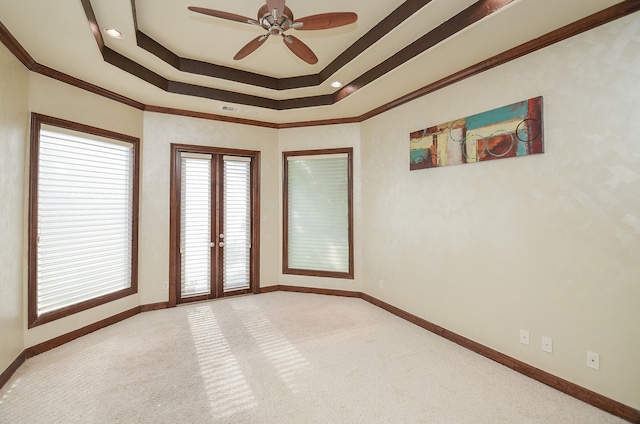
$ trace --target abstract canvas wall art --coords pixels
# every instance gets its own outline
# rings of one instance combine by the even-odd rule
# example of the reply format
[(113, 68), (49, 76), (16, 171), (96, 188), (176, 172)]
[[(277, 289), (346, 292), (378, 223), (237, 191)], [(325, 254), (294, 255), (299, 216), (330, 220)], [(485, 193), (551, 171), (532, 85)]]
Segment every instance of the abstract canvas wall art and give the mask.
[(532, 155), (544, 152), (543, 120), (543, 97), (538, 97), (516, 103), (410, 133), (410, 170), (440, 167), (459, 164), (480, 162), (511, 157)]

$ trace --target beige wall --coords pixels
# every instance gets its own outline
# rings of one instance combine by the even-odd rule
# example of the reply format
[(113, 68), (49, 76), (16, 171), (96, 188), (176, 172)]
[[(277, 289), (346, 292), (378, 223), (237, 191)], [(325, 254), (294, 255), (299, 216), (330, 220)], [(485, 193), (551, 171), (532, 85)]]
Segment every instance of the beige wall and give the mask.
[[(142, 138), (142, 122), (143, 112), (108, 99), (45, 77), (38, 74), (30, 73), (29, 110), (38, 113), (68, 120)], [(25, 347), (32, 346), (138, 306), (140, 302), (140, 293), (103, 305), (27, 330), (26, 325), (27, 320), (26, 293), (25, 289), (24, 301)], [(145, 288), (141, 287), (140, 292)]]
[(141, 292), (141, 303), (145, 304), (166, 301), (169, 293), (161, 284), (169, 279), (169, 221), (170, 147), (172, 143), (254, 150), (261, 151), (261, 247), (260, 280), (263, 287), (277, 284), (278, 268), (278, 237), (279, 231), (278, 208), (278, 136), (276, 130), (200, 119), (151, 113), (144, 113), (144, 134), (142, 188), (140, 219), (140, 280), (144, 288)]
[(12, 363), (23, 350), (23, 260), (24, 198), (25, 166), (27, 143), (27, 131), (29, 119), (27, 102), (29, 86), (29, 74), (23, 65), (0, 43), (0, 120), (0, 200), (0, 237), (2, 244), (0, 251), (0, 373)]
[[(640, 127), (640, 27), (635, 14), (437, 92), (372, 119), (362, 124), (363, 264), (365, 292), (494, 349), (631, 406), (640, 409), (640, 260), (640, 155), (637, 144)], [(409, 132), (540, 95), (544, 96), (546, 151), (543, 155), (409, 172)], [(600, 371), (586, 368), (586, 350), (600, 353)], [(541, 351), (541, 336), (553, 338), (554, 354)], [(530, 330), (531, 346), (519, 344), (519, 329)]]
[[(630, 16), (404, 105), (363, 123), (276, 131), (269, 129), (143, 112), (29, 72), (0, 46), (0, 148), (2, 211), (0, 228), (7, 247), (0, 252), (2, 283), (0, 287), (0, 371), (24, 349), (138, 305), (167, 301), (169, 242), (169, 164), (171, 143), (241, 148), (261, 151), (261, 287), (281, 284), (365, 292), (490, 347), (631, 406), (640, 409), (640, 329), (640, 261), (640, 155), (635, 147), (640, 117), (640, 51), (637, 18)], [(26, 292), (23, 271), (26, 178), (24, 162), (29, 110), (142, 138), (139, 294), (26, 331)], [(354, 178), (356, 277), (354, 281), (293, 276), (281, 274), (281, 151), (354, 146)], [(408, 134), (412, 131), (539, 95), (544, 96), (546, 153), (542, 155), (437, 169), (408, 172)], [(595, 371), (585, 366), (587, 349), (601, 354), (601, 370)], [(540, 336), (553, 337), (554, 354), (540, 351)], [(517, 342), (520, 328), (530, 330), (532, 344), (528, 347)]]
[[(280, 130), (279, 135), (279, 147), (280, 153), (279, 161), (281, 162), (282, 152), (287, 151), (353, 147), (353, 184), (354, 188), (353, 197), (354, 219), (354, 280), (342, 279), (286, 275), (281, 273), (282, 255), (282, 230), (279, 235), (279, 252), (278, 261), (280, 272), (280, 284), (297, 286), (361, 292), (363, 288), (362, 281), (362, 247), (361, 204), (362, 200), (360, 174), (361, 164), (360, 143), (361, 137), (359, 124), (347, 124)], [(282, 191), (280, 188), (279, 199), (279, 217), (282, 217)], [(279, 181), (282, 181), (282, 167), (280, 163)], [(282, 227), (281, 220), (279, 226)]]
[(57, 81), (35, 73), (30, 73), (30, 88), (29, 105), (30, 111), (68, 120), (141, 138), (143, 133), (142, 111)]

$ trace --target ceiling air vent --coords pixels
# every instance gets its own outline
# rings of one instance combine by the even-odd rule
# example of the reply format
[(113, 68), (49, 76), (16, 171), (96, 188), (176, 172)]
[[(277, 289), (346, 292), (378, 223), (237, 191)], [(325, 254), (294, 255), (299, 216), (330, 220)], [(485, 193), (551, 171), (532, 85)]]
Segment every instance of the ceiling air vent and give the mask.
[(224, 105), (222, 107), (221, 105), (221, 110), (227, 112), (238, 112), (241, 110), (237, 107), (230, 106)]

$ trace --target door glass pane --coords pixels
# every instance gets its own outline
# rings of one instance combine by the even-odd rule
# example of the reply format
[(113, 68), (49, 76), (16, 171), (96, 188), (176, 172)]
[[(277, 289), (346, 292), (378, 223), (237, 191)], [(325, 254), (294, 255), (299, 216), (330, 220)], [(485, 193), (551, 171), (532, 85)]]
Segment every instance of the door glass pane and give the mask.
[(249, 288), (250, 284), (251, 215), (250, 194), (250, 158), (224, 157), (224, 212), (223, 221), (224, 225), (223, 272), (223, 283), (224, 291), (243, 289)]
[(211, 234), (211, 157), (207, 155), (189, 155), (183, 154), (181, 158), (181, 232), (180, 250), (181, 254), (181, 297), (185, 297), (210, 294)]

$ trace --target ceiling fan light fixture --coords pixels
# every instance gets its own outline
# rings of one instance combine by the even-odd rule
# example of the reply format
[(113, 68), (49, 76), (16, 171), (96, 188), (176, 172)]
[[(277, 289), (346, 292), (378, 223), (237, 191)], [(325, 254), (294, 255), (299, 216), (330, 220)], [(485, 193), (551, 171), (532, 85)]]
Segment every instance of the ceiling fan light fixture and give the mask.
[(330, 87), (339, 88), (343, 86), (343, 84), (339, 81), (333, 81), (330, 85), (332, 86)]
[(102, 30), (106, 33), (105, 34), (112, 38), (114, 38), (119, 39), (124, 38), (124, 33), (123, 33), (117, 29), (112, 27), (107, 27)]

